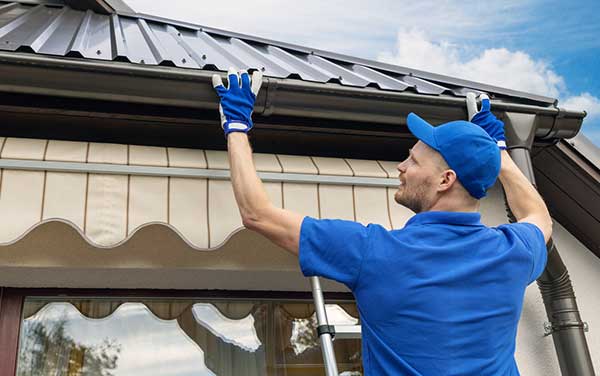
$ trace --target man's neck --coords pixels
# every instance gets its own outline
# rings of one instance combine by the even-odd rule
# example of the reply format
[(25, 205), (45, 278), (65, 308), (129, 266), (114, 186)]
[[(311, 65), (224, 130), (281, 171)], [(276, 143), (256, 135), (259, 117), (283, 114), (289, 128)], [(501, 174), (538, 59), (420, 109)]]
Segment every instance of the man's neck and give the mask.
[(436, 201), (433, 205), (425, 210), (423, 211), (436, 211), (459, 212), (479, 212), (479, 201), (476, 201), (475, 204), (467, 204), (460, 202), (457, 200), (447, 200), (441, 199)]

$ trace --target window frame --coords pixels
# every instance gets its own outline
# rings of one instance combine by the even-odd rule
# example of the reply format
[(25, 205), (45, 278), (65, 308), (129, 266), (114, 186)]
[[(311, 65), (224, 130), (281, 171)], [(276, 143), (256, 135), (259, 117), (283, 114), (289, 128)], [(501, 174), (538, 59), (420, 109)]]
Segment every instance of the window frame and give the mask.
[(15, 375), (17, 362), (21, 319), (24, 297), (17, 289), (0, 287), (0, 375)]

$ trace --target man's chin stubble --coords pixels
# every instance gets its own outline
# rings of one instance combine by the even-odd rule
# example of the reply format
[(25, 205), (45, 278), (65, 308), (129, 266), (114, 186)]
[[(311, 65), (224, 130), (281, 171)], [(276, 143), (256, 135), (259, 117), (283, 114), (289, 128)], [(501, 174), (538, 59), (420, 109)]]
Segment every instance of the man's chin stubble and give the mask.
[(395, 202), (402, 206), (406, 207), (407, 208), (416, 213), (418, 213), (422, 211), (422, 205), (418, 202), (415, 201), (417, 200), (406, 200), (403, 198), (398, 190), (395, 194), (394, 197)]

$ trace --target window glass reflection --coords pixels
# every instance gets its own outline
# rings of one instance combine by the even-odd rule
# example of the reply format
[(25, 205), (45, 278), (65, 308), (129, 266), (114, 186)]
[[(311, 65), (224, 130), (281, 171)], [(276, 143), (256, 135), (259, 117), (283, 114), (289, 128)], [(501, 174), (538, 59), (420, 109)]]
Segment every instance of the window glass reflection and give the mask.
[(255, 352), (261, 346), (261, 342), (257, 335), (254, 324), (254, 317), (250, 314), (242, 319), (234, 320), (225, 317), (216, 307), (211, 304), (205, 303), (198, 303), (193, 305), (192, 312), (197, 322), (206, 327), (215, 335), (223, 339), (225, 342), (233, 344), (249, 352)]
[[(315, 329), (318, 324), (315, 312), (308, 318), (297, 318), (292, 320), (292, 332), (290, 340), (295, 354), (298, 355), (311, 348), (320, 346)], [(327, 318), (330, 325), (357, 325), (359, 320), (351, 316), (338, 305), (332, 304), (327, 304), (326, 307)]]
[(187, 337), (175, 320), (162, 320), (153, 315), (146, 306), (140, 303), (123, 303), (110, 316), (100, 319), (91, 319), (86, 317), (70, 303), (50, 303), (42, 308), (37, 314), (23, 321), (18, 376), (33, 375), (135, 375), (215, 375), (204, 365), (204, 354), (201, 348)]
[[(280, 342), (280, 350), (275, 354), (277, 365), (286, 369), (285, 375), (324, 375), (322, 355), (316, 330), (317, 322), (312, 304), (285, 304), (274, 307), (274, 312), (276, 327), (276, 337)], [(361, 360), (361, 349), (359, 340), (335, 340), (334, 348), (338, 369), (341, 374), (355, 376), (362, 375)], [(326, 306), (329, 321), (334, 324), (355, 324), (356, 318), (350, 321), (351, 316), (346, 312), (353, 312), (354, 315), (358, 316), (354, 305), (341, 304), (335, 308), (331, 305)]]
[[(286, 375), (323, 375), (323, 362), (316, 333), (316, 321), (312, 304), (305, 302), (252, 301), (218, 300), (214, 301), (150, 299), (72, 299), (28, 298), (25, 302), (21, 332), (17, 376), (41, 375), (66, 376), (90, 375), (99, 376), (148, 375), (152, 376), (187, 375)], [(362, 376), (360, 346), (359, 340), (338, 340), (334, 345), (340, 371), (345, 376)], [(327, 305), (328, 318), (332, 324), (356, 325), (359, 316), (353, 303)]]

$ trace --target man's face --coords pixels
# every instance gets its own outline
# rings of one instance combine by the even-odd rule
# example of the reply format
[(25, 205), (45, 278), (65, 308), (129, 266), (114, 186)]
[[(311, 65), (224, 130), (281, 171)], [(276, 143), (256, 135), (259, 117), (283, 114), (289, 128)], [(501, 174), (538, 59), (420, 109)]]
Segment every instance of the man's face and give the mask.
[(397, 168), (399, 172), (400, 185), (394, 196), (395, 201), (400, 204), (407, 207), (417, 213), (427, 209), (435, 197), (436, 191), (437, 179), (442, 168), (438, 159), (441, 158), (437, 152), (419, 140), (409, 152), (408, 158), (398, 164)]

